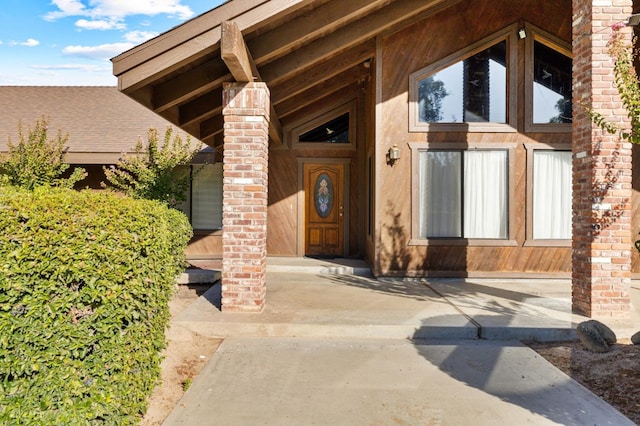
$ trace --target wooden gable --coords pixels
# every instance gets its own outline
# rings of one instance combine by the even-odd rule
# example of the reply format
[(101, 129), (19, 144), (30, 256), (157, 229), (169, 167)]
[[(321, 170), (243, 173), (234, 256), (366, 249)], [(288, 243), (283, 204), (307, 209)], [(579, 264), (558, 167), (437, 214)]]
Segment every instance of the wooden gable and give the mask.
[(377, 37), (394, 31), (453, 5), (460, 0), (287, 0), (232, 0), (112, 59), (120, 90), (143, 105), (211, 146), (221, 144), (222, 122), (221, 88), (223, 83), (237, 79), (237, 71), (242, 72), (241, 63), (229, 67), (223, 58), (221, 43), (224, 23), (230, 21), (240, 30), (248, 56), (255, 67), (250, 75), (253, 79), (266, 82), (271, 92), (274, 122), (270, 133), (272, 141), (279, 142), (282, 138), (279, 122), (308, 104), (308, 100), (328, 96), (360, 81), (369, 75), (368, 65), (375, 55)]

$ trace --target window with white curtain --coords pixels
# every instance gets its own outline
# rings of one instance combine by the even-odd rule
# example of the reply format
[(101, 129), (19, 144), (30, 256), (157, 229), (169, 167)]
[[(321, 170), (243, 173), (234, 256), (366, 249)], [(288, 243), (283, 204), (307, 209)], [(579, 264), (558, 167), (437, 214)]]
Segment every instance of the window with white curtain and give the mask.
[(214, 230), (222, 228), (222, 163), (218, 162), (213, 164), (190, 166), (192, 177), (191, 184), (187, 196), (187, 200), (180, 209), (189, 217), (194, 230)]
[(533, 239), (571, 239), (572, 215), (572, 159), (570, 151), (541, 150), (533, 150)]
[(506, 150), (425, 150), (419, 152), (418, 161), (419, 165), (418, 230), (418, 238), (458, 238), (481, 239), (506, 239), (508, 235), (508, 155)]

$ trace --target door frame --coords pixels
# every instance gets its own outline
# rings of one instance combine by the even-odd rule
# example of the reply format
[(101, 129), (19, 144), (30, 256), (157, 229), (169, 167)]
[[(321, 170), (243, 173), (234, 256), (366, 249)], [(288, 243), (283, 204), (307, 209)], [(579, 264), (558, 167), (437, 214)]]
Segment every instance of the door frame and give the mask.
[(305, 213), (306, 206), (305, 201), (306, 196), (304, 185), (304, 164), (340, 164), (344, 166), (344, 186), (343, 190), (344, 204), (343, 237), (343, 257), (348, 257), (350, 250), (350, 236), (349, 232), (350, 226), (350, 168), (351, 158), (341, 158), (306, 157), (297, 159), (298, 167), (297, 217), (296, 248), (297, 257), (304, 257), (306, 244)]

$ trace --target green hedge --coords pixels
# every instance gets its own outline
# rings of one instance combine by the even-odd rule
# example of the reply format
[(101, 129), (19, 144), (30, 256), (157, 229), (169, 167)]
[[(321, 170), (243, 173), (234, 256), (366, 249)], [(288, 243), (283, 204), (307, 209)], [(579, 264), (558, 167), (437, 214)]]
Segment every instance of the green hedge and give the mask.
[(160, 351), (166, 346), (164, 332), (169, 320), (168, 302), (175, 287), (175, 277), (184, 268), (184, 252), (192, 231), (185, 215), (157, 202), (125, 198), (106, 192), (75, 191), (49, 188), (28, 192), (0, 187), (0, 424), (136, 424), (146, 409), (146, 400), (160, 375)]

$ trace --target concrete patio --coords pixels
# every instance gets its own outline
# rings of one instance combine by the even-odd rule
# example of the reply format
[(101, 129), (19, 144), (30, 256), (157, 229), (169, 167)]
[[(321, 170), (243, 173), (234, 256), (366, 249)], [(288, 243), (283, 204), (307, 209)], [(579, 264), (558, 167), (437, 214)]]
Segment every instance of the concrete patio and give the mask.
[[(569, 279), (428, 279), (373, 278), (363, 261), (346, 259), (326, 260), (269, 257), (268, 263), (266, 310), (259, 314), (220, 312), (220, 285), (214, 285), (195, 303), (176, 318), (175, 322), (204, 335), (215, 337), (244, 336), (297, 337), (354, 337), (377, 338), (523, 340), (549, 341), (575, 339), (575, 326), (589, 318), (571, 313), (571, 284)], [(631, 321), (604, 320), (621, 338), (627, 338), (640, 329), (640, 283), (634, 282), (632, 286), (633, 314)], [(202, 262), (203, 269), (195, 273), (208, 274), (208, 280), (218, 279), (217, 271), (205, 268), (213, 264)]]
[[(570, 280), (375, 279), (368, 275), (368, 268), (360, 262), (268, 258), (267, 306), (262, 314), (220, 312), (220, 284), (216, 284), (172, 321), (172, 332), (187, 329), (208, 336), (221, 337), (225, 339), (163, 425), (388, 425), (511, 425), (515, 424), (612, 425), (633, 425), (630, 420), (517, 340), (574, 339), (576, 325), (587, 318), (571, 314)], [(631, 323), (610, 323), (622, 339), (640, 328), (637, 309)], [(634, 307), (640, 306), (640, 286), (633, 284)]]

